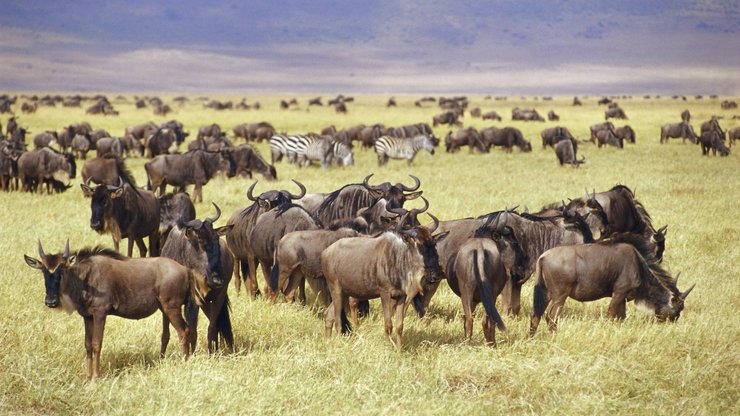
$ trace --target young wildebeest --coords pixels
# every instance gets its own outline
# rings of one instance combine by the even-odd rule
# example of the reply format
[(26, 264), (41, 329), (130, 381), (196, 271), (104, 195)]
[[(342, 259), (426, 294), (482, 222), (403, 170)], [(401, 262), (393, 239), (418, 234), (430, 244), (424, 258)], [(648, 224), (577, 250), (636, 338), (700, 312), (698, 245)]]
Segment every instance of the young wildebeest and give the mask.
[(81, 185), (82, 190), (85, 197), (91, 197), (91, 214), (90, 227), (100, 234), (108, 233), (112, 235), (115, 250), (119, 251), (119, 243), (121, 239), (128, 238), (127, 256), (132, 256), (134, 242), (136, 242), (141, 257), (146, 257), (147, 249), (143, 241), (144, 237), (149, 237), (150, 257), (158, 256), (160, 208), (158, 201), (152, 192), (136, 188), (119, 177), (119, 182), (116, 186), (104, 185), (99, 185), (94, 188), (89, 187), (90, 181)]
[(68, 241), (63, 254), (45, 255), (39, 241), (38, 248), (40, 260), (24, 255), (25, 261), (31, 267), (43, 271), (46, 290), (45, 305), (53, 309), (61, 304), (68, 313), (75, 310), (84, 318), (87, 377), (91, 380), (100, 376), (100, 355), (106, 318), (110, 315), (137, 320), (150, 316), (158, 310), (162, 311), (163, 322), (160, 353), (163, 357), (170, 337), (169, 322), (173, 325), (178, 334), (181, 349), (186, 360), (190, 353), (190, 340), (197, 328), (186, 323), (181, 312), (181, 306), (195, 303), (197, 299), (202, 298), (207, 288), (203, 282), (187, 268), (170, 259), (163, 258), (131, 259), (110, 250), (99, 247), (83, 249), (70, 255)]
[(534, 335), (542, 316), (547, 309), (547, 322), (551, 331), (556, 330), (558, 316), (568, 296), (582, 302), (592, 301), (606, 297), (612, 297), (607, 314), (611, 318), (624, 319), (626, 315), (626, 302), (634, 299), (636, 303), (642, 304), (653, 310), (657, 318), (661, 321), (668, 319), (674, 321), (678, 319), (684, 306), (684, 301), (694, 286), (682, 294), (676, 286), (677, 276), (674, 280), (667, 271), (662, 268), (647, 248), (641, 248), (642, 241), (629, 233), (599, 243), (557, 247), (549, 250), (539, 257), (535, 274), (537, 281), (534, 290), (534, 309), (531, 319), (530, 334)]
[[(233, 348), (233, 336), (229, 313), (228, 284), (231, 279), (233, 270), (233, 258), (226, 245), (219, 237), (225, 235), (234, 225), (229, 225), (217, 228), (213, 228), (213, 223), (217, 221), (221, 214), (219, 207), (214, 203), (216, 210), (216, 216), (207, 218), (202, 221), (196, 219), (178, 224), (178, 226), (172, 229), (162, 249), (161, 256), (170, 258), (187, 267), (196, 273), (205, 277), (209, 292), (200, 302), (200, 306), (209, 321), (207, 338), (209, 353), (219, 349), (219, 333), (229, 350)], [(196, 311), (192, 324), (196, 325), (198, 316)], [(197, 340), (195, 334), (192, 339), (194, 345)]]
[(321, 256), (321, 265), (331, 292), (332, 302), (325, 312), (325, 335), (330, 336), (334, 325), (338, 333), (350, 329), (345, 313), (348, 297), (359, 299), (371, 299), (380, 297), (383, 310), (386, 335), (393, 344), (392, 335), (393, 327), (392, 316), (396, 314), (396, 349), (401, 350), (404, 317), (409, 305), (413, 302), (415, 308), (420, 317), (425, 314), (422, 297), (424, 284), (441, 280), (444, 276), (437, 254), (436, 245), (447, 234), (441, 234), (433, 237), (432, 233), (440, 222), (432, 216), (434, 224), (430, 230), (420, 225), (407, 230), (403, 228), (405, 217), (400, 220), (395, 231), (388, 231), (373, 237), (358, 237), (341, 239), (324, 250)]

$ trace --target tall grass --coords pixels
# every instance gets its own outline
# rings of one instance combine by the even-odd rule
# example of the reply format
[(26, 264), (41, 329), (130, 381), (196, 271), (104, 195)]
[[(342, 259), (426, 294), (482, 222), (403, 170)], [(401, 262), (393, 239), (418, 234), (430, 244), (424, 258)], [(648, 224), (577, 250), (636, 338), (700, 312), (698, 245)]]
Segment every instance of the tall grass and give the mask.
[[(398, 160), (378, 169), (373, 151), (355, 149), (356, 166), (325, 170), (277, 164), (279, 180), (270, 184), (260, 178), (255, 192), (278, 188), (296, 191), (292, 178), (302, 181), (310, 192), (327, 192), (375, 173), (372, 182), (388, 181), (410, 183), (409, 173), (419, 177), (432, 213), (444, 220), (472, 216), (517, 205), (535, 210), (547, 203), (582, 195), (585, 189), (605, 190), (619, 183), (630, 186), (652, 215), (655, 225), (669, 224), (665, 263), (674, 273), (682, 270), (681, 289), (697, 282), (679, 322), (663, 325), (629, 307), (624, 323), (605, 319), (607, 299), (586, 304), (568, 300), (556, 335), (541, 329), (533, 339), (527, 338), (532, 284), (524, 285), (522, 317), (504, 317), (509, 333), (498, 333), (499, 347), (484, 347), (479, 309), (472, 346), (464, 343), (460, 301), (446, 286), (437, 291), (426, 319), (407, 316), (403, 351), (398, 354), (383, 336), (382, 315), (377, 304), (352, 337), (323, 338), (323, 312), (309, 296), (309, 307), (253, 300), (230, 289), (236, 352), (208, 356), (205, 343), (205, 319), (201, 319), (198, 354), (184, 363), (173, 341), (165, 359), (159, 360), (160, 316), (134, 321), (112, 318), (107, 321), (102, 356), (102, 379), (86, 383), (82, 318), (45, 308), (42, 275), (24, 264), (22, 254), (35, 255), (38, 237), (47, 252), (61, 251), (68, 237), (73, 249), (99, 244), (110, 245), (110, 237), (97, 235), (89, 227), (90, 207), (77, 186), (58, 196), (0, 193), (0, 414), (181, 414), (185, 413), (316, 414), (484, 414), (523, 413), (546, 414), (735, 414), (739, 413), (740, 327), (733, 318), (740, 306), (738, 275), (740, 231), (736, 211), (740, 196), (739, 156), (703, 157), (698, 147), (675, 140), (665, 146), (658, 143), (660, 124), (679, 121), (682, 109), (690, 108), (695, 128), (712, 114), (720, 114), (719, 100), (619, 99), (637, 133), (637, 143), (622, 150), (584, 145), (578, 149), (588, 162), (578, 169), (558, 165), (552, 149), (542, 150), (539, 131), (556, 123), (509, 122), (511, 107), (535, 107), (542, 115), (552, 108), (577, 137), (587, 138), (589, 125), (602, 121), (605, 108), (586, 98), (583, 107), (571, 107), (571, 97), (562, 97), (546, 102), (530, 98), (489, 101), (476, 96), (470, 105), (500, 112), (507, 121), (492, 123), (464, 117), (466, 126), (517, 126), (534, 145), (531, 153), (493, 151), (489, 154), (445, 154), (442, 147), (435, 155), (419, 154), (411, 167)], [(288, 133), (314, 131), (334, 123), (338, 128), (382, 122), (389, 126), (431, 121), (437, 106), (413, 107), (414, 97), (397, 97), (399, 108), (385, 109), (386, 97), (360, 97), (349, 105), (349, 115), (336, 115), (331, 107), (306, 107), (307, 97), (299, 97), (300, 110), (279, 111), (279, 97), (248, 97), (263, 103), (260, 111), (219, 111), (203, 109), (197, 100), (176, 109), (172, 117), (184, 122), (193, 139), (199, 126), (216, 122), (227, 129), (240, 122), (268, 121)], [(130, 97), (115, 102), (119, 117), (86, 116), (82, 109), (40, 107), (36, 114), (19, 116), (20, 124), (36, 133), (85, 120), (118, 136), (126, 126), (150, 120), (161, 122), (149, 109), (136, 110)], [(219, 224), (225, 223), (230, 213), (249, 204), (244, 193), (252, 180), (216, 178), (204, 188), (204, 203), (195, 204), (200, 217), (212, 214), (211, 200), (225, 210)], [(140, 184), (146, 182), (142, 159), (126, 160)], [(723, 127), (735, 127), (739, 121), (724, 119)], [(449, 129), (438, 127), (435, 134), (442, 139)], [(268, 159), (269, 149), (264, 143), (257, 146)]]

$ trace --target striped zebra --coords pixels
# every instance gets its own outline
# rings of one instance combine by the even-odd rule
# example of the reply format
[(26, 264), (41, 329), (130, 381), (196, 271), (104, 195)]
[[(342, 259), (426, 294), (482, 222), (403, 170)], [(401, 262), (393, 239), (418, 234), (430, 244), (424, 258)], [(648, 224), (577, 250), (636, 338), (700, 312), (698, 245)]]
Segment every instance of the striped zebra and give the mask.
[(333, 152), (332, 156), (334, 161), (340, 166), (354, 166), (354, 161), (351, 144), (346, 143), (338, 140), (334, 140), (332, 148)]
[(274, 165), (276, 161), (281, 161), (284, 156), (288, 157), (288, 146), (289, 136), (285, 135), (274, 135), (270, 138), (269, 142), (271, 153), (272, 164)]
[(383, 136), (378, 138), (375, 143), (375, 151), (377, 155), (379, 166), (386, 165), (389, 159), (406, 159), (410, 166), (417, 152), (421, 149), (427, 150), (430, 154), (434, 155), (434, 143), (432, 138), (427, 135), (419, 135), (412, 138), (402, 138), (387, 136)]
[(333, 154), (333, 140), (329, 135), (320, 136), (313, 134), (306, 135), (300, 135), (290, 136), (288, 143), (289, 161), (291, 161), (291, 154), (295, 155), (294, 162), (300, 167), (309, 166), (313, 160), (320, 163), (323, 168), (328, 168), (332, 162)]

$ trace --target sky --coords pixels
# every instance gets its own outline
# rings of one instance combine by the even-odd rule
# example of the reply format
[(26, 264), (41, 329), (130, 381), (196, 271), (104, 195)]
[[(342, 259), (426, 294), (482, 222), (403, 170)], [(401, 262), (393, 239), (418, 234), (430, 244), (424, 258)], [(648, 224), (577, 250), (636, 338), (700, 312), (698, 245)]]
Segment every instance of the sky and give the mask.
[(545, 1), (523, 0), (472, 1), (405, 0), (173, 1), (3, 0), (0, 16), (0, 91), (229, 93), (234, 94), (283, 93), (449, 94), (536, 95), (615, 94), (703, 94), (740, 95), (740, 0), (561, 0)]

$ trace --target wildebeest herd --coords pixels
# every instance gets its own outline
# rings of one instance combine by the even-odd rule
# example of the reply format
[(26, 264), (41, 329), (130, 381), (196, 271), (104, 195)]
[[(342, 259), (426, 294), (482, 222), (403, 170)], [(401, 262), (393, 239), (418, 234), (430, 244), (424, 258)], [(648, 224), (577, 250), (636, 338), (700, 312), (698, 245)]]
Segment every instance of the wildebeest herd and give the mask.
[[(325, 333), (348, 333), (360, 321), (370, 299), (379, 298), (387, 337), (401, 350), (404, 315), (410, 305), (423, 318), (442, 279), (462, 299), (465, 339), (472, 340), (474, 307), (483, 302), (485, 313), (483, 332), (488, 343), (495, 345), (495, 329), (506, 330), (504, 319), (495, 304), (500, 293), (505, 313), (519, 314), (521, 287), (531, 276), (535, 277), (531, 334), (544, 314), (552, 331), (568, 296), (583, 302), (611, 296), (607, 316), (625, 319), (625, 302), (634, 300), (653, 311), (658, 320), (677, 320), (692, 287), (682, 292), (662, 263), (667, 227), (655, 229), (646, 208), (625, 185), (548, 205), (537, 213), (507, 209), (472, 218), (441, 220), (428, 213), (429, 204), (421, 195), (421, 180), (411, 175), (412, 184), (375, 182), (372, 174), (327, 193), (310, 193), (300, 181), (294, 180), (297, 191), (267, 188), (258, 193), (256, 180), (246, 191), (250, 205), (236, 211), (223, 227), (215, 227), (222, 210), (214, 203), (215, 215), (199, 221), (184, 187), (194, 185), (193, 200), (202, 202), (202, 189), (219, 171), (229, 177), (259, 173), (267, 180), (277, 179), (275, 164), (283, 159), (307, 167), (313, 160), (326, 169), (333, 164), (352, 166), (352, 145), (375, 149), (380, 167), (393, 158), (411, 161), (422, 148), (432, 154), (440, 143), (426, 122), (388, 129), (381, 124), (303, 134), (279, 134), (268, 122), (234, 126), (234, 137), (269, 142), (272, 160), (268, 163), (250, 143), (234, 146), (217, 123), (202, 127), (184, 154), (178, 151), (188, 134), (176, 120), (160, 124), (148, 123), (129, 127), (121, 138), (94, 129), (87, 123), (70, 124), (59, 133), (47, 131), (34, 137), (34, 150), (26, 151), (25, 130), (15, 124), (2, 143), (2, 190), (61, 192), (71, 187), (60, 178), (72, 179), (81, 160), (82, 194), (91, 199), (90, 229), (113, 236), (114, 250), (96, 247), (46, 254), (38, 241), (38, 259), (26, 256), (27, 265), (44, 271), (47, 307), (65, 306), (83, 315), (89, 378), (98, 378), (103, 331), (107, 314), (135, 319), (151, 315), (159, 308), (163, 313), (162, 355), (169, 341), (169, 323), (175, 327), (185, 357), (195, 349), (198, 308), (208, 317), (208, 349), (233, 348), (234, 338), (229, 313), (228, 285), (233, 277), (238, 291), (244, 282), (249, 296), (305, 300), (306, 281), (325, 308)], [(542, 130), (543, 147), (553, 147), (560, 164), (580, 165), (577, 148), (587, 142), (618, 147), (637, 142), (633, 128), (605, 123), (592, 125), (589, 140), (579, 140), (562, 125)], [(533, 148), (518, 128), (493, 126), (479, 130), (471, 127), (448, 133), (444, 141), (448, 153), (467, 145), (471, 152), (485, 153), (495, 146), (527, 152)], [(682, 113), (682, 123), (661, 128), (661, 143), (672, 137), (686, 137), (701, 144), (705, 155), (710, 149), (728, 155), (718, 118), (711, 119), (698, 137)], [(146, 155), (147, 189), (139, 188), (123, 159)], [(406, 210), (405, 201), (423, 198), (424, 208)], [(128, 239), (127, 257), (118, 253), (120, 239)], [(265, 284), (259, 290), (257, 266), (264, 272)], [(433, 222), (422, 225), (420, 214), (427, 213)], [(89, 150), (97, 150), (97, 158), (83, 159)], [(135, 243), (142, 259), (131, 259)], [(176, 193), (164, 194), (169, 184)], [(738, 134), (730, 133), (730, 147)]]

